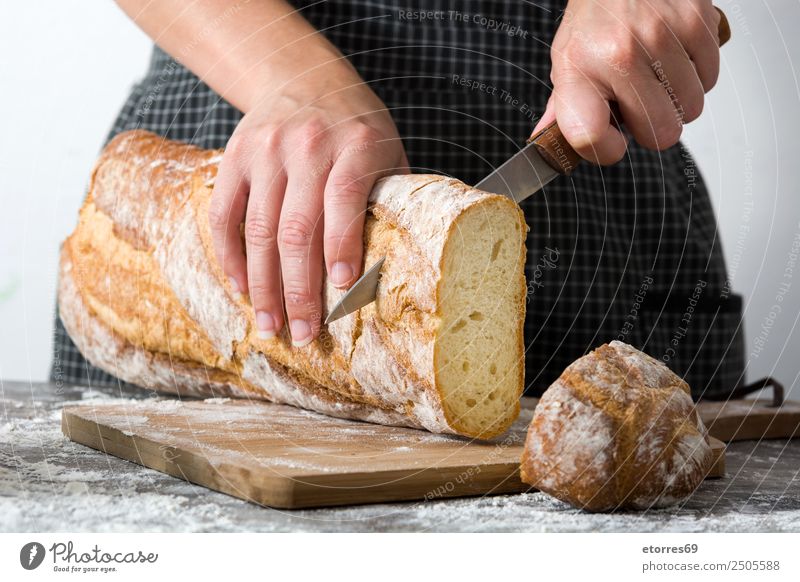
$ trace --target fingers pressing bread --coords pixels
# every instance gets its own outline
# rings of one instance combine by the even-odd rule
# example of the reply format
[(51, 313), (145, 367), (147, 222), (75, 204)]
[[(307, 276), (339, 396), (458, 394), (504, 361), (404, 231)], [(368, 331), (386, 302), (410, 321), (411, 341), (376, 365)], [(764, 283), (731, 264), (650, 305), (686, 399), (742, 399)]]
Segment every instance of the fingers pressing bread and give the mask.
[[(364, 104), (336, 99), (299, 108), (296, 99), (279, 101), (286, 109), (272, 107), (246, 114), (226, 148), (212, 195), (209, 217), (216, 257), (235, 290), (250, 294), (258, 336), (267, 341), (287, 327), (293, 346), (304, 347), (318, 336), (323, 316), (322, 289), (324, 274), (338, 288), (347, 288), (359, 277), (362, 267), (364, 222), (368, 196), (378, 177), (405, 171), (407, 164), (401, 140), (386, 110), (368, 95)], [(242, 246), (239, 226), (243, 224), (246, 249)]]

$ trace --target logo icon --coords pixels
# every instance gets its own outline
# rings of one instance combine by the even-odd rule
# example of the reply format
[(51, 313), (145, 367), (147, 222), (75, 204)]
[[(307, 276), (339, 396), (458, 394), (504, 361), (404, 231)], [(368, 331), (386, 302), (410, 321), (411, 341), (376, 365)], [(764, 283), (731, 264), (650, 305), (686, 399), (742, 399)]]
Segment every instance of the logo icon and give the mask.
[(45, 549), (43, 545), (37, 542), (29, 542), (23, 546), (20, 552), (20, 562), (23, 568), (27, 570), (33, 570), (40, 566), (45, 557)]

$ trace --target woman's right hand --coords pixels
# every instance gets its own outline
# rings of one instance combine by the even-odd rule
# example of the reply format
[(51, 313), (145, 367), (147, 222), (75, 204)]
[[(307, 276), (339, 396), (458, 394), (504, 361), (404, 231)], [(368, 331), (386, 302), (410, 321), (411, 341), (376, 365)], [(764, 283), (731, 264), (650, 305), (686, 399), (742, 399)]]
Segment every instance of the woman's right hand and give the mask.
[[(217, 259), (237, 292), (249, 293), (260, 338), (272, 338), (284, 325), (284, 303), (292, 342), (296, 346), (308, 345), (318, 334), (321, 326), (323, 263), (329, 280), (339, 288), (347, 288), (360, 276), (363, 248), (363, 229), (368, 196), (375, 181), (384, 175), (407, 172), (408, 162), (395, 126), (385, 106), (347, 63), (342, 61), (340, 74), (321, 77), (306, 74), (302, 81), (289, 81), (284, 88), (266, 87), (263, 98), (247, 111), (228, 143), (218, 173), (209, 210), (209, 219)], [(246, 255), (242, 246), (239, 224), (244, 223)]]

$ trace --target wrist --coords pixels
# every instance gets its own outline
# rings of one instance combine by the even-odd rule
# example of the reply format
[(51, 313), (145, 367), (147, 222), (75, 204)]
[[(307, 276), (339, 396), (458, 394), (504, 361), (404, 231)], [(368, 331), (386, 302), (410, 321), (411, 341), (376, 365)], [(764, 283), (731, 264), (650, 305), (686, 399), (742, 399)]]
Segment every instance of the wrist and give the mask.
[(275, 63), (269, 64), (248, 79), (248, 86), (245, 92), (248, 96), (243, 112), (247, 112), (260, 107), (268, 107), (276, 101), (288, 96), (300, 106), (322, 101), (331, 102), (362, 101), (365, 93), (372, 93), (352, 65), (342, 55), (328, 54), (312, 59), (305, 58), (300, 62), (294, 60), (290, 66), (282, 66)]
[(248, 74), (242, 92), (245, 97), (242, 104), (245, 113), (268, 103), (273, 100), (289, 94), (299, 101), (310, 103), (327, 96), (346, 95), (363, 88), (363, 81), (354, 68), (342, 55), (331, 52), (316, 52), (301, 57), (288, 59), (284, 62), (273, 60), (266, 62), (256, 70)]

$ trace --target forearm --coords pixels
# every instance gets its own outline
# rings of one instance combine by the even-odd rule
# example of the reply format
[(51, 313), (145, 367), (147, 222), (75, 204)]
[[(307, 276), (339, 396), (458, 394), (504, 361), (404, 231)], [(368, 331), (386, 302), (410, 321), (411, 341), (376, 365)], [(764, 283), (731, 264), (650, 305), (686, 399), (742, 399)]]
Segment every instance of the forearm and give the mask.
[(243, 112), (252, 110), (265, 95), (304, 76), (341, 80), (344, 84), (353, 83), (358, 77), (354, 70), (331, 43), (315, 29), (284, 0), (202, 0), (191, 2), (176, 0), (116, 0), (120, 6), (157, 44), (207, 83), (210, 87)]

